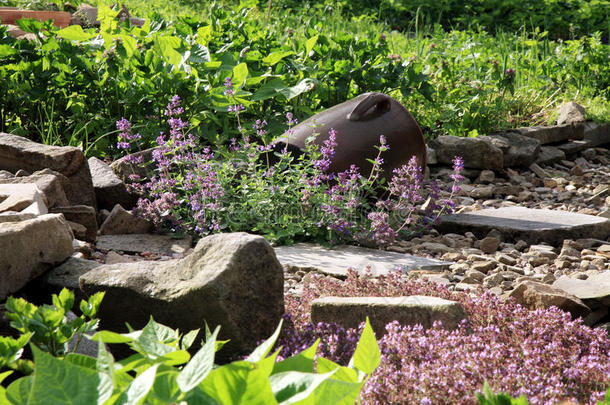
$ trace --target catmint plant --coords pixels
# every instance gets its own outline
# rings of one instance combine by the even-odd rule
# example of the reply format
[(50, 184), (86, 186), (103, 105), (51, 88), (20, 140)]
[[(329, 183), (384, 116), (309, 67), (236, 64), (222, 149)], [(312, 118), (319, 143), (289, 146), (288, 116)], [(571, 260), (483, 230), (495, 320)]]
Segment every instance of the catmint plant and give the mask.
[[(294, 156), (286, 149), (263, 143), (267, 132), (267, 120), (257, 119), (249, 127), (241, 121), (240, 114), (244, 107), (236, 99), (231, 78), (226, 78), (224, 94), (229, 102), (228, 111), (234, 115), (241, 136), (230, 140), (229, 145), (201, 146), (188, 130), (188, 123), (181, 118), (185, 111), (179, 96), (173, 96), (164, 113), (169, 131), (159, 134), (156, 147), (152, 154), (152, 175), (133, 184), (145, 197), (138, 202), (135, 212), (163, 230), (191, 233), (198, 236), (221, 231), (243, 231), (259, 233), (276, 243), (288, 243), (303, 240), (331, 243), (355, 243), (373, 246), (386, 246), (403, 237), (409, 237), (424, 232), (442, 213), (451, 213), (454, 206), (450, 198), (458, 189), (463, 163), (459, 157), (455, 160), (452, 190), (449, 198), (442, 199), (440, 187), (435, 183), (425, 186), (421, 169), (415, 157), (406, 165), (395, 170), (391, 181), (386, 184), (383, 169), (383, 154), (390, 148), (384, 136), (380, 134), (377, 157), (370, 160), (372, 169), (365, 177), (355, 165), (342, 172), (334, 173), (331, 165), (338, 144), (336, 131), (331, 129), (326, 140), (319, 146), (311, 139), (307, 142), (305, 154)], [(122, 119), (116, 123), (120, 131), (120, 148), (128, 150), (140, 139), (138, 135), (132, 135), (130, 122)], [(298, 122), (290, 112), (286, 114), (287, 131)]]

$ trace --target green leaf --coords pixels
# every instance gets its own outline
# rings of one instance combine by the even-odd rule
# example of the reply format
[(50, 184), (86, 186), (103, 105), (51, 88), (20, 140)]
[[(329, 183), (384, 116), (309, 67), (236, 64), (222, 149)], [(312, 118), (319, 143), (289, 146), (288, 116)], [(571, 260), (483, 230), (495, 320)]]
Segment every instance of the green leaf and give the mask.
[(133, 404), (138, 404), (150, 391), (154, 383), (157, 369), (160, 364), (155, 364), (134, 379), (125, 392), (117, 400), (114, 405)]
[(196, 44), (191, 48), (191, 53), (188, 59), (188, 62), (195, 63), (206, 63), (211, 61), (209, 50), (207, 47), (200, 44)]
[(179, 387), (182, 392), (188, 392), (200, 383), (210, 372), (214, 366), (215, 348), (216, 339), (221, 326), (217, 326), (214, 331), (211, 337), (208, 338), (200, 350), (195, 354), (191, 360), (183, 369), (180, 373), (176, 381)]
[(357, 370), (350, 368), (341, 366), (338, 364), (328, 359), (320, 357), (316, 361), (316, 371), (319, 373), (326, 373), (337, 369), (335, 376), (334, 374), (334, 379), (340, 380), (348, 382), (359, 382), (359, 375)]
[(88, 301), (82, 300), (79, 306), (80, 309), (83, 314), (90, 318), (94, 318), (96, 316), (105, 294), (105, 292), (101, 291), (103, 292), (98, 292), (94, 294), (90, 297)]
[(219, 367), (211, 371), (207, 378), (198, 386), (204, 394), (210, 397), (222, 405), (236, 405), (240, 404), (257, 405), (268, 405), (277, 404), (269, 383), (268, 375), (260, 370), (257, 364), (246, 361), (238, 361)]
[(34, 19), (28, 18), (23, 18), (21, 19), (17, 19), (16, 21), (16, 25), (24, 31), (34, 33), (38, 33), (42, 30), (43, 26), (44, 25), (40, 22)]
[(181, 392), (176, 382), (178, 372), (174, 369), (162, 372), (158, 372), (153, 385), (151, 392), (162, 404), (169, 404), (178, 403), (178, 399), (181, 394)]
[(211, 26), (204, 26), (197, 29), (197, 42), (202, 45), (207, 46), (208, 42), (213, 38), (213, 27)]
[(302, 80), (296, 85), (292, 87), (281, 89), (278, 91), (288, 100), (289, 100), (305, 92), (312, 90), (315, 86), (315, 81), (311, 79), (307, 78)]
[(127, 57), (131, 57), (138, 52), (137, 47), (137, 40), (133, 37), (129, 35), (121, 35), (122, 43), (123, 47), (126, 51)]
[(74, 293), (66, 288), (63, 288), (58, 295), (54, 294), (52, 296), (52, 301), (54, 305), (58, 308), (63, 308), (65, 313), (71, 310), (74, 304)]
[(251, 101), (260, 101), (268, 99), (273, 97), (277, 95), (280, 90), (284, 90), (286, 87), (285, 83), (280, 79), (275, 79), (260, 87), (254, 94), (251, 98)]
[(306, 53), (306, 57), (307, 57), (317, 42), (319, 35), (316, 35), (306, 41), (305, 43)]
[(299, 403), (299, 405), (309, 404), (313, 405), (322, 403), (336, 405), (353, 405), (358, 399), (364, 382), (357, 383), (341, 381), (333, 378), (325, 380), (321, 383), (310, 397), (306, 400)]
[(276, 399), (280, 405), (289, 405), (304, 400), (312, 395), (315, 390), (325, 381), (329, 379), (336, 371), (322, 374), (307, 373), (294, 371), (289, 371), (273, 375), (269, 379), (271, 387)]
[(95, 358), (85, 355), (77, 353), (68, 353), (63, 360), (75, 365), (93, 370), (96, 370), (96, 365), (97, 361)]
[(253, 362), (258, 362), (265, 358), (275, 344), (276, 341), (280, 333), (283, 324), (283, 320), (281, 320), (278, 326), (270, 338), (269, 338), (255, 349), (246, 359), (246, 361)]
[(32, 389), (33, 382), (34, 376), (27, 376), (19, 379), (10, 384), (6, 390), (6, 395), (9, 401), (14, 404), (30, 404), (29, 400)]
[(314, 357), (321, 339), (317, 339), (313, 345), (291, 357), (279, 362), (274, 365), (273, 374), (289, 371), (309, 372), (310, 373), (314, 371)]
[(369, 375), (371, 375), (380, 363), (381, 359), (381, 355), (376, 338), (369, 321), (367, 316), (365, 326), (353, 356), (349, 364), (350, 367), (355, 367)]
[(248, 75), (248, 68), (246, 64), (247, 63), (241, 63), (239, 64), (233, 68), (233, 82), (236, 89), (242, 87), (245, 82)]
[(67, 27), (62, 29), (57, 32), (57, 36), (58, 36), (67, 40), (78, 41), (85, 41), (94, 38), (95, 34), (84, 32), (80, 25), (71, 25)]
[(200, 331), (200, 329), (196, 329), (191, 331), (183, 336), (182, 339), (181, 343), (181, 347), (184, 351), (190, 348), (194, 342)]
[(90, 339), (93, 340), (99, 340), (104, 343), (128, 343), (134, 341), (135, 339), (125, 334), (121, 334), (110, 331), (104, 330), (95, 333)]
[(87, 368), (76, 366), (67, 361), (62, 361), (32, 346), (34, 357), (34, 372), (30, 398), (28, 404), (33, 405), (55, 403), (81, 405), (94, 404), (102, 404), (112, 393), (112, 382), (105, 376)]
[(0, 404), (6, 404), (10, 403), (6, 395), (6, 390), (1, 384), (3, 380), (13, 373), (13, 371), (7, 371), (3, 373), (0, 373)]
[(273, 66), (287, 56), (293, 55), (295, 53), (292, 51), (278, 51), (270, 54), (264, 58), (262, 59), (263, 63), (268, 65)]
[(0, 44), (0, 58), (3, 58), (17, 54), (19, 53), (16, 49), (9, 45), (4, 44)]

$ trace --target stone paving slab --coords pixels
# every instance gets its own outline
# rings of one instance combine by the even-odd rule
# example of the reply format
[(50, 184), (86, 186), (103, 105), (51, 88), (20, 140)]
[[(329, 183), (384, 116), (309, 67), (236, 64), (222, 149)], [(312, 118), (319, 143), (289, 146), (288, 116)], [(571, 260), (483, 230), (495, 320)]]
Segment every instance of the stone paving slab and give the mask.
[(545, 242), (555, 246), (560, 246), (564, 239), (592, 238), (605, 239), (610, 235), (610, 220), (606, 218), (557, 210), (539, 209), (533, 209), (521, 207), (505, 207), (496, 209), (486, 209), (478, 211), (441, 217), (441, 223), (436, 227), (440, 232), (449, 233), (459, 233), (472, 232), (479, 238), (484, 237), (491, 229), (497, 229), (509, 240), (523, 240), (530, 244)]
[(101, 249), (107, 249), (117, 251), (122, 251), (126, 253), (137, 253), (150, 252), (158, 255), (171, 256), (174, 254), (183, 254), (192, 246), (192, 239), (189, 237), (182, 239), (176, 239), (169, 235), (135, 234), (125, 234), (121, 235), (99, 235), (96, 244), (96, 248)]
[(432, 327), (434, 321), (441, 321), (444, 328), (452, 330), (457, 328), (461, 320), (467, 317), (466, 312), (460, 303), (435, 297), (423, 296), (405, 296), (401, 297), (322, 297), (311, 302), (311, 317), (314, 324), (321, 322), (336, 323), (346, 328), (355, 328), (368, 317), (375, 334), (379, 338), (385, 334), (387, 324), (396, 320), (402, 325), (413, 325), (420, 324), (426, 329)]
[(369, 265), (373, 276), (383, 275), (400, 268), (405, 273), (411, 270), (432, 270), (441, 271), (449, 268), (452, 262), (442, 261), (414, 256), (395, 252), (384, 251), (352, 246), (338, 246), (331, 249), (312, 244), (301, 243), (290, 246), (275, 247), (275, 253), (280, 263), (285, 267), (309, 271), (314, 271), (340, 278), (346, 278), (348, 266), (363, 274)]

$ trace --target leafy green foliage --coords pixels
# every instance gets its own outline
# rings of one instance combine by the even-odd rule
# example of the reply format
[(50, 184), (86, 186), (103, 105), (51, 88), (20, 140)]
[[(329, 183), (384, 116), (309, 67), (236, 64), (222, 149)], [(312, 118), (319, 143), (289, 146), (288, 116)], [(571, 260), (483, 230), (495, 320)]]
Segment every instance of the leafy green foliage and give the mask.
[[(251, 353), (246, 359), (220, 366), (213, 363), (219, 326), (210, 334), (198, 352), (192, 357), (185, 351), (183, 360), (176, 362), (176, 353), (182, 352), (179, 340), (190, 339), (193, 333), (181, 336), (179, 332), (150, 320), (144, 329), (123, 334), (106, 331), (97, 332), (92, 338), (104, 343), (128, 343), (137, 353), (117, 363), (103, 344), (99, 345), (98, 359), (83, 355), (69, 355), (61, 360), (32, 346), (34, 357), (34, 374), (12, 382), (6, 390), (0, 387), (0, 399), (7, 404), (89, 404), (162, 404), (182, 402), (208, 404), (306, 404), (325, 403), (354, 404), (363, 385), (379, 363), (368, 362), (364, 370), (356, 368), (364, 359), (355, 359), (350, 368), (332, 364), (332, 370), (322, 373), (313, 371), (313, 357), (318, 343), (292, 357), (276, 363), (277, 352), (269, 355), (281, 329), (281, 322), (274, 334)], [(359, 346), (359, 357), (379, 351), (368, 320)], [(0, 380), (9, 374), (2, 373)]]
[[(10, 325), (23, 335), (17, 340), (9, 338), (0, 338), (0, 366), (9, 364), (17, 360), (21, 353), (21, 348), (29, 342), (40, 349), (50, 353), (54, 356), (64, 356), (68, 350), (68, 343), (74, 336), (78, 336), (78, 343), (84, 334), (93, 331), (97, 328), (99, 320), (95, 318), (104, 293), (97, 293), (91, 296), (88, 301), (82, 300), (79, 307), (84, 314), (71, 320), (67, 315), (74, 305), (74, 293), (64, 288), (59, 294), (53, 294), (52, 299), (53, 305), (43, 305), (39, 307), (21, 298), (8, 297), (6, 302), (7, 316), (10, 321)], [(75, 349), (79, 346), (77, 342)]]

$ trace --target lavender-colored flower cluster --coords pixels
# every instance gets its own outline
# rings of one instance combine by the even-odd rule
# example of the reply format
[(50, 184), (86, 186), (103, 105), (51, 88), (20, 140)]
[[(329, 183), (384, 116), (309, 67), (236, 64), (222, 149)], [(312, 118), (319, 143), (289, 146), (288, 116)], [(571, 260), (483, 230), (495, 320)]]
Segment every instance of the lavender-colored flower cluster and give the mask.
[(296, 351), (305, 343), (320, 337), (324, 347), (332, 344), (334, 349), (323, 353), (334, 361), (345, 362), (356, 347), (351, 336), (356, 331), (312, 325), (309, 320), (310, 302), (319, 296), (390, 296), (423, 295), (435, 296), (460, 302), (469, 316), (455, 331), (446, 331), (439, 322), (426, 331), (420, 326), (400, 326), (395, 322), (388, 325), (384, 336), (379, 339), (382, 356), (381, 364), (365, 386), (361, 396), (363, 404), (417, 404), (426, 403), (477, 404), (475, 393), (480, 391), (486, 379), (494, 390), (508, 393), (516, 397), (524, 394), (532, 404), (555, 404), (563, 400), (593, 404), (600, 400), (610, 385), (610, 339), (604, 330), (587, 328), (580, 320), (571, 320), (570, 315), (556, 308), (531, 311), (510, 300), (506, 302), (488, 292), (475, 296), (464, 293), (452, 292), (443, 286), (431, 282), (409, 281), (397, 272), (374, 280), (350, 270), (347, 280), (343, 281), (313, 276), (304, 289), (303, 295), (300, 299), (290, 295), (286, 297), (286, 306), (295, 328), (282, 336), (283, 355), (287, 356)]

